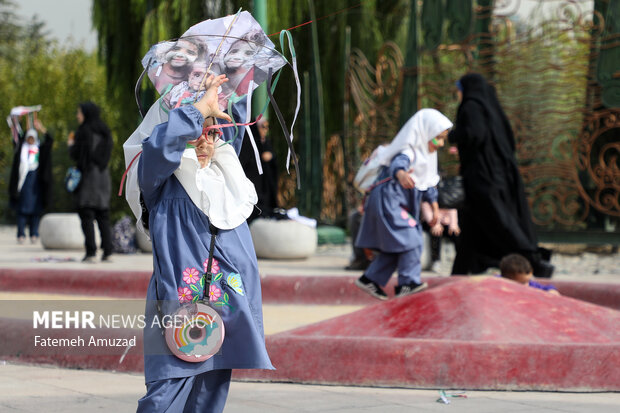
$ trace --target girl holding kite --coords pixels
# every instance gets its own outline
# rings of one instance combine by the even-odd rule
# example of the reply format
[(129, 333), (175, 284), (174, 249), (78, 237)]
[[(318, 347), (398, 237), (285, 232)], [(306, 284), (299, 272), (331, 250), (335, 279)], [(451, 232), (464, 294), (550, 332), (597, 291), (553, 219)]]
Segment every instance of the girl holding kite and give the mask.
[[(146, 395), (139, 401), (138, 412), (222, 411), (226, 401), (232, 369), (273, 369), (264, 341), (260, 279), (254, 246), (246, 220), (252, 212), (257, 201), (256, 190), (244, 173), (238, 158), (248, 123), (252, 90), (265, 80), (254, 77), (245, 95), (226, 102), (217, 93), (229, 82), (225, 74), (217, 75), (209, 74), (200, 90), (205, 92), (194, 104), (182, 104), (169, 111), (163, 107), (161, 98), (146, 112), (142, 123), (124, 144), (126, 168), (126, 198), (138, 221), (138, 227), (149, 231), (152, 243), (154, 270), (148, 287), (144, 335)], [(188, 308), (216, 312), (225, 327), (225, 334), (216, 335), (212, 324), (205, 334), (207, 343), (197, 347), (209, 347), (209, 339), (224, 337), (219, 352), (193, 352), (197, 348), (190, 341), (193, 328), (187, 328), (182, 340), (170, 340), (172, 329), (152, 322), (169, 314), (177, 314)], [(260, 26), (249, 13), (240, 11), (235, 15), (201, 22), (188, 29), (182, 37), (203, 38), (215, 51), (209, 64), (218, 63), (225, 39), (238, 37)], [(276, 71), (286, 64), (286, 59), (273, 50), (274, 46), (263, 32), (264, 46), (280, 58), (271, 60), (269, 68)], [(142, 61), (148, 63), (153, 55), (154, 45)], [(218, 126), (215, 118), (226, 119), (230, 124)], [(250, 59), (255, 67), (258, 53)], [(145, 72), (151, 68), (145, 63)]]
[[(39, 235), (38, 231), (40, 216), (46, 207), (51, 203), (52, 167), (51, 163), (53, 139), (41, 121), (35, 118), (32, 123), (35, 128), (29, 128), (23, 137), (19, 137), (15, 149), (9, 184), (10, 205), (15, 211), (17, 215), (17, 239), (19, 244), (23, 244), (26, 238), (25, 229), (28, 224), (31, 242), (36, 243)], [(38, 131), (44, 135), (43, 143), (39, 142)]]
[[(149, 215), (149, 228), (153, 247), (154, 271), (147, 290), (146, 327), (144, 331), (146, 395), (139, 401), (138, 412), (191, 412), (198, 411), (221, 412), (225, 404), (233, 368), (254, 369), (273, 369), (265, 347), (262, 317), (262, 302), (257, 260), (246, 219), (252, 213), (257, 197), (252, 183), (246, 178), (234, 148), (218, 138), (221, 134), (215, 118), (232, 119), (218, 107), (217, 88), (227, 81), (225, 75), (210, 75), (205, 82), (206, 92), (198, 102), (171, 110), (167, 121), (156, 126), (142, 144), (143, 151), (138, 160), (138, 180)], [(196, 301), (203, 296), (218, 310), (226, 327), (226, 333), (220, 352), (205, 361), (193, 363), (174, 356), (166, 346), (163, 330), (154, 320), (159, 314), (158, 302), (163, 303), (164, 313), (169, 314), (182, 303)], [(207, 270), (209, 253), (213, 253), (212, 268), (214, 276), (207, 292), (199, 278)], [(209, 243), (215, 233), (214, 244)]]

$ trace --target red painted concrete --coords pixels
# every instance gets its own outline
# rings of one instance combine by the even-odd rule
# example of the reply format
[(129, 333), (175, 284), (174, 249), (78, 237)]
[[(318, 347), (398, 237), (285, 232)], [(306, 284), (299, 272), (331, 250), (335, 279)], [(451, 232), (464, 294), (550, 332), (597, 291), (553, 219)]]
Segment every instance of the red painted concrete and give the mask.
[(235, 378), (253, 380), (327, 384), (421, 388), (512, 390), (616, 391), (620, 391), (620, 344), (539, 344), (472, 342), (441, 340), (407, 339), (389, 339), (373, 337), (309, 337), (279, 334), (267, 338), (269, 352), (276, 371), (237, 370), (232, 374)]
[[(0, 291), (45, 292), (49, 293), (120, 297), (125, 298), (144, 298), (151, 273), (134, 271), (123, 272), (119, 271), (50, 269), (49, 270), (0, 268)], [(267, 275), (262, 277), (263, 302), (271, 304), (313, 304), (336, 305), (369, 305), (377, 301), (356, 287), (354, 283), (356, 276), (345, 277), (341, 276), (287, 276)], [(555, 281), (549, 281), (556, 286), (563, 295), (620, 310), (620, 284), (613, 284)], [(465, 277), (429, 277), (425, 279), (431, 288), (458, 280)], [(393, 296), (394, 276), (385, 289), (389, 296)]]
[[(381, 303), (341, 317), (267, 337), (267, 348), (277, 371), (240, 370), (234, 373), (236, 378), (246, 379), (310, 383), (437, 388), (593, 391), (620, 391), (620, 312), (568, 298), (553, 296), (500, 278), (459, 278), (422, 293)], [(33, 348), (32, 320), (0, 319), (0, 358), (27, 362), (48, 363), (69, 367), (131, 371), (142, 371), (141, 338), (139, 330), (80, 330), (85, 337), (94, 334), (100, 337), (138, 337), (137, 346), (123, 358), (119, 349), (105, 350), (97, 354), (78, 350), (51, 352)], [(76, 330), (47, 331), (46, 335), (55, 338), (75, 337)]]
[(313, 383), (443, 388), (596, 391), (619, 391), (620, 385), (620, 312), (568, 298), (555, 296), (494, 277), (479, 277), (460, 280), (414, 295), (371, 306), (350, 314), (268, 337), (268, 349), (277, 371), (242, 371), (236, 373), (238, 378)]
[(620, 343), (620, 312), (615, 310), (548, 293), (496, 277), (477, 277), (461, 279), (414, 295), (392, 300), (316, 324), (292, 330), (287, 334), (302, 336), (379, 337), (529, 343)]
[(536, 280), (543, 284), (552, 284), (556, 286), (563, 296), (575, 298), (584, 301), (611, 308), (620, 310), (620, 285), (615, 284), (592, 283), (568, 281), (558, 281)]
[(150, 272), (85, 270), (49, 269), (26, 269), (0, 268), (0, 290), (7, 291), (40, 292), (64, 294), (107, 296), (126, 298), (144, 298), (151, 274)]

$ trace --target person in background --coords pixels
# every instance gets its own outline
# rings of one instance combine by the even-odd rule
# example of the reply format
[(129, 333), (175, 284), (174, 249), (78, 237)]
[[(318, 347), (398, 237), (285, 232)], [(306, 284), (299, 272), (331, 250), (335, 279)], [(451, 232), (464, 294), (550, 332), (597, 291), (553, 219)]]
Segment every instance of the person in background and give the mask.
[(254, 184), (258, 197), (257, 205), (252, 214), (248, 219), (248, 224), (259, 216), (266, 218), (273, 216), (274, 210), (278, 208), (277, 196), (278, 188), (278, 174), (276, 161), (271, 143), (268, 138), (269, 125), (269, 121), (262, 116), (256, 123), (250, 126), (256, 144), (260, 159), (263, 175), (259, 174), (254, 151), (249, 135), (244, 138), (239, 156), (239, 159), (248, 179)]
[(530, 261), (535, 275), (539, 277), (551, 277), (554, 268), (548, 261), (550, 252), (538, 247), (537, 240), (515, 154), (516, 147), (515, 140), (509, 121), (498, 100), (494, 89), (480, 74), (472, 73), (464, 76), (457, 82), (458, 94), (460, 102), (454, 127), (449, 136), (450, 143), (457, 143), (460, 162), (460, 169), (465, 191), (465, 205), (459, 212), (459, 224), (461, 228), (461, 236), (451, 274), (482, 273), (491, 266), (497, 268), (502, 257), (511, 253), (519, 253)]
[(361, 277), (355, 281), (357, 286), (374, 297), (383, 300), (387, 299), (387, 294), (380, 288), (386, 285), (395, 270), (398, 269), (398, 284), (395, 288), (395, 296), (399, 297), (423, 291), (429, 285), (421, 281), (421, 257), (423, 242), (421, 225), (419, 221), (420, 203), (425, 200), (431, 203), (437, 200), (436, 186), (439, 181), (437, 166), (437, 150), (443, 147), (452, 124), (445, 116), (435, 109), (422, 109), (412, 116), (378, 158), (379, 163), (384, 166), (376, 179), (364, 205), (364, 214), (355, 246), (361, 248), (369, 248), (379, 252)]
[[(450, 239), (456, 247), (458, 241), (458, 236), (460, 233), (460, 229), (458, 225), (458, 213), (456, 209), (449, 209), (439, 208), (438, 203), (429, 204), (428, 202), (422, 202), (421, 207), (421, 216), (424, 227), (430, 233), (431, 261), (431, 271), (438, 273), (440, 272), (441, 246), (442, 236)], [(433, 217), (437, 217), (434, 226), (430, 225), (433, 221)]]
[(350, 231), (352, 248), (352, 256), (349, 263), (345, 268), (345, 270), (366, 270), (371, 261), (368, 257), (372, 254), (366, 249), (355, 247), (355, 242), (361, 223), (363, 215), (363, 206), (361, 203), (349, 216), (348, 223), (348, 227)]
[(554, 295), (560, 295), (560, 294), (556, 287), (552, 285), (545, 285), (532, 281), (533, 271), (529, 261), (524, 257), (518, 254), (509, 254), (500, 260), (500, 274), (502, 278), (506, 278), (519, 283), (520, 284), (525, 285), (548, 292)]
[(96, 262), (97, 245), (95, 239), (94, 222), (96, 219), (100, 233), (103, 263), (109, 261), (112, 253), (112, 245), (109, 212), (111, 189), (111, 181), (108, 166), (111, 156), (113, 143), (109, 128), (100, 118), (100, 108), (91, 101), (79, 104), (76, 115), (79, 125), (75, 135), (69, 135), (68, 143), (70, 156), (76, 163), (82, 174), (80, 182), (74, 193), (74, 202), (80, 218), (85, 240), (86, 254), (82, 261), (90, 263)]
[[(10, 205), (17, 213), (17, 240), (19, 244), (23, 244), (26, 238), (25, 229), (28, 225), (31, 243), (37, 242), (39, 235), (38, 230), (40, 217), (44, 209), (51, 204), (52, 186), (52, 153), (53, 139), (39, 119), (34, 119), (34, 129), (28, 129), (23, 139), (21, 139), (15, 149), (9, 184)], [(37, 131), (44, 134), (44, 142), (40, 144)]]

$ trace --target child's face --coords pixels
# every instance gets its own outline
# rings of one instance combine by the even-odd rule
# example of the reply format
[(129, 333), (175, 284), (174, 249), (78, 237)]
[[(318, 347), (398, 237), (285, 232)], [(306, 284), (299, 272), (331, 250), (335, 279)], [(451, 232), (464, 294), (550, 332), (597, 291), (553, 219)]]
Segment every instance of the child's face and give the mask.
[(428, 142), (428, 147), (429, 153), (432, 153), (436, 151), (445, 145), (445, 140), (447, 139), (448, 131), (449, 130), (445, 130), (433, 139), (429, 141)]
[(236, 69), (242, 66), (248, 59), (252, 57), (255, 53), (253, 49), (249, 43), (245, 41), (239, 41), (234, 43), (224, 58), (224, 63), (228, 69)]
[(188, 78), (188, 84), (191, 91), (196, 92), (199, 90), (201, 84), (204, 77), (206, 73), (206, 67), (194, 67)]
[(516, 273), (512, 279), (520, 284), (527, 285), (533, 276), (532, 272), (528, 272), (530, 273)]
[[(218, 129), (210, 129), (206, 135), (204, 133), (197, 139), (187, 143), (194, 146), (201, 169), (208, 165), (215, 151), (215, 143), (219, 140), (219, 136), (223, 133)], [(206, 127), (211, 126), (215, 124), (214, 118), (210, 117), (206, 119), (204, 126)]]
[(170, 49), (166, 54), (165, 59), (169, 62), (172, 67), (177, 67), (177, 68), (185, 66), (195, 61), (198, 55), (198, 48), (192, 43), (186, 40), (180, 39)]

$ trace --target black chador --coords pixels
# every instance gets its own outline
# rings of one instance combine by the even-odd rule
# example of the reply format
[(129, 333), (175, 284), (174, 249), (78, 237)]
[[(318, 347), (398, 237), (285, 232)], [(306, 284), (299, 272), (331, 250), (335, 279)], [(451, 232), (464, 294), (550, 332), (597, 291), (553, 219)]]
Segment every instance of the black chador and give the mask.
[(508, 119), (501, 107), (494, 88), (479, 74), (469, 74), (462, 77), (457, 84), (462, 94), (462, 100), (458, 110), (455, 125), (449, 136), (450, 143), (457, 143), (466, 195), (465, 207), (459, 212), (459, 221), (462, 231), (452, 274), (482, 273), (489, 267), (497, 267), (502, 257), (510, 253), (520, 253), (531, 261), (536, 276), (550, 277), (554, 267), (548, 263), (549, 251), (539, 248), (515, 155), (515, 139)]

